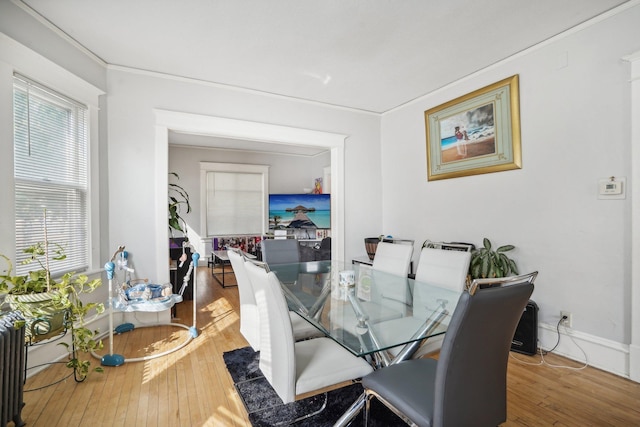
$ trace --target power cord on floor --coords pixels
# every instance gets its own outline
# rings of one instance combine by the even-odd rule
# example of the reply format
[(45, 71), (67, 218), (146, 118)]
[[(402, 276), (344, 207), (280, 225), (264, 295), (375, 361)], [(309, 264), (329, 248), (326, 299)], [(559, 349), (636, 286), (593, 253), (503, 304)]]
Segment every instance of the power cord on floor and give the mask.
[(559, 320), (556, 326), (557, 335), (557, 339), (556, 343), (553, 347), (553, 348), (543, 353), (541, 349), (541, 355), (545, 355), (552, 352), (556, 349), (559, 344), (560, 340), (560, 325), (566, 316), (565, 316)]
[(530, 362), (514, 356), (513, 352), (510, 352), (510, 357), (522, 364), (536, 366), (545, 365), (552, 368), (575, 370), (582, 370), (589, 366), (588, 358), (586, 353), (582, 347), (576, 342), (571, 334), (567, 334), (567, 335), (583, 354), (585, 359), (584, 365), (577, 367), (566, 365), (556, 365), (548, 362), (544, 357), (546, 355), (553, 352), (558, 347), (560, 340), (560, 326), (563, 320), (565, 320), (566, 316), (559, 320), (556, 326), (557, 336), (556, 344), (549, 350), (545, 351), (538, 345), (538, 353), (540, 356), (540, 360), (536, 362)]

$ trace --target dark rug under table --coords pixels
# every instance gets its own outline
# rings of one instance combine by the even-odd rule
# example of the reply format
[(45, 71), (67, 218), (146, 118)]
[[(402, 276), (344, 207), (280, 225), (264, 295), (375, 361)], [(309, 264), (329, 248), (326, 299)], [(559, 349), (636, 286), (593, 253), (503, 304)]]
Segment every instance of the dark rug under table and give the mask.
[[(325, 393), (286, 404), (283, 403), (261, 372), (259, 368), (259, 352), (255, 352), (249, 346), (223, 353), (223, 357), (228, 370), (233, 380), (234, 385), (244, 404), (251, 422), (253, 426), (266, 426), (285, 425), (299, 418), (316, 411), (321, 408), (325, 401)], [(361, 384), (353, 384), (348, 386), (326, 393), (326, 408), (320, 413), (309, 418), (296, 422), (294, 426), (304, 426), (315, 427), (332, 426), (357, 398), (364, 392)], [(371, 405), (370, 419), (369, 426), (375, 427), (382, 426), (406, 426), (403, 422), (385, 407), (373, 399)], [(350, 425), (355, 426), (363, 425), (363, 417), (361, 412)]]

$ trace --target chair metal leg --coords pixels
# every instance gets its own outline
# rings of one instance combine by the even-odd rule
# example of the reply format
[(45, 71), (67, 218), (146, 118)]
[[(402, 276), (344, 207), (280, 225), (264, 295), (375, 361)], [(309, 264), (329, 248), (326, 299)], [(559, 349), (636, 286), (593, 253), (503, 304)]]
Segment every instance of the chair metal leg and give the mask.
[[(319, 409), (311, 413), (304, 415), (293, 420), (289, 420), (274, 424), (274, 426), (286, 426), (294, 424), (298, 422), (312, 417), (319, 414), (325, 410), (327, 406), (328, 400), (328, 392), (323, 392), (324, 398), (323, 403)], [(235, 383), (234, 382), (234, 387), (244, 406), (248, 412), (248, 406), (239, 390), (239, 385), (250, 382), (266, 378), (263, 376), (260, 376), (253, 378)], [(276, 406), (260, 409), (270, 409)]]
[(333, 427), (340, 426), (347, 426), (358, 413), (364, 406), (366, 397), (365, 393), (363, 393), (336, 422)]
[(365, 412), (364, 416), (365, 420), (365, 426), (369, 425), (368, 424), (369, 412), (371, 399), (374, 397), (408, 425), (412, 427), (419, 427), (414, 422), (401, 412), (385, 399), (383, 398), (373, 390), (365, 390)]
[(303, 420), (310, 418), (324, 411), (326, 408), (328, 400), (328, 393), (326, 392), (322, 394), (324, 394), (324, 400), (323, 404), (320, 409), (317, 410), (312, 413), (304, 415), (293, 420), (288, 421), (284, 421), (280, 423), (276, 423), (275, 426), (291, 425)]
[(365, 391), (365, 398), (364, 419), (364, 427), (368, 427), (370, 412), (370, 407), (371, 399), (372, 395), (371, 395)]

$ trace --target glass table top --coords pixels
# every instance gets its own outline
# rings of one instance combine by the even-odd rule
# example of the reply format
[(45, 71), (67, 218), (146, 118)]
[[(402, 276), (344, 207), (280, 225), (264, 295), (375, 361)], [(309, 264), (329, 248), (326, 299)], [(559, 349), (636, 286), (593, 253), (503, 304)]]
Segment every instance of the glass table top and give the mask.
[(358, 356), (363, 356), (422, 340), (445, 332), (462, 290), (455, 291), (423, 282), (374, 270), (370, 266), (362, 264), (348, 264), (336, 261), (317, 261), (304, 263), (272, 265), (268, 267), (279, 279), (290, 309), (298, 313), (328, 336)]

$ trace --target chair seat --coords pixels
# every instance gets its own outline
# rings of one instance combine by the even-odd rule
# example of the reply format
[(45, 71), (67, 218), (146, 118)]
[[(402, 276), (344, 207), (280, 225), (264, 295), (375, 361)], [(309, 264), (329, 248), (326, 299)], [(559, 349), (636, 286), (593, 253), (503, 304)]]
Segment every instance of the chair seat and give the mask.
[(355, 357), (347, 350), (329, 338), (316, 338), (311, 340), (295, 342), (296, 383), (295, 390), (298, 395), (321, 389), (329, 384), (338, 384), (345, 381), (363, 377), (373, 372), (373, 368), (363, 359)]
[(289, 311), (293, 332), (294, 337), (296, 341), (325, 336), (320, 330), (311, 324), (296, 313), (292, 311)]
[[(402, 317), (385, 321), (381, 324), (373, 324), (372, 327), (375, 335), (382, 344), (390, 342), (399, 342), (399, 337), (403, 337), (408, 341), (414, 331), (418, 330), (425, 320), (417, 317)], [(417, 357), (439, 351), (445, 334), (441, 334), (430, 338), (421, 346), (413, 357)], [(404, 346), (399, 346), (386, 350), (393, 356), (397, 356)]]
[[(365, 388), (383, 396), (391, 405), (418, 425), (422, 427), (433, 426), (435, 391), (434, 387), (437, 363), (436, 359), (416, 359), (399, 363), (376, 371), (362, 379), (362, 383)], [(465, 403), (461, 402), (461, 411)]]

